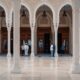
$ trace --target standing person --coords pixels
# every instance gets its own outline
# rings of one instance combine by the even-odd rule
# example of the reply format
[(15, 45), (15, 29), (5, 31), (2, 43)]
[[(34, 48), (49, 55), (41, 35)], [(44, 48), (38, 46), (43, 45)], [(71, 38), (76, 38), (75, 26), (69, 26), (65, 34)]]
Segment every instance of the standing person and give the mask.
[(51, 44), (50, 47), (51, 56), (54, 56), (53, 51), (54, 47), (53, 49), (53, 44)]
[(24, 54), (24, 44), (25, 46), (24, 41), (23, 39), (21, 46), (21, 56), (25, 55)]
[(27, 43), (26, 42), (24, 46), (25, 56), (28, 56), (28, 53), (29, 47)]

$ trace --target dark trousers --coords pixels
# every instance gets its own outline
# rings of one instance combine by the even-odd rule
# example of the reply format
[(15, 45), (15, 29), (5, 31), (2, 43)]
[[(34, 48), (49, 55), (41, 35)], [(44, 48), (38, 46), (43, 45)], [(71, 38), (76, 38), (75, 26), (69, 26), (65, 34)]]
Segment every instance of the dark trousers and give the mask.
[(64, 54), (64, 50), (61, 50), (61, 54)]

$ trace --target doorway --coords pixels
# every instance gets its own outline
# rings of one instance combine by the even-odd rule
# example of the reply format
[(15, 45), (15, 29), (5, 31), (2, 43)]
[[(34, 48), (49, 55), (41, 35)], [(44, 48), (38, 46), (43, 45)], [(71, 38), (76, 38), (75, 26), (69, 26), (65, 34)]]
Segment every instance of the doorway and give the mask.
[(62, 40), (62, 33), (58, 33), (58, 51), (59, 55), (61, 52)]
[(11, 39), (11, 55), (13, 55), (13, 39)]
[(50, 52), (50, 33), (45, 33), (44, 36), (44, 54), (49, 54)]

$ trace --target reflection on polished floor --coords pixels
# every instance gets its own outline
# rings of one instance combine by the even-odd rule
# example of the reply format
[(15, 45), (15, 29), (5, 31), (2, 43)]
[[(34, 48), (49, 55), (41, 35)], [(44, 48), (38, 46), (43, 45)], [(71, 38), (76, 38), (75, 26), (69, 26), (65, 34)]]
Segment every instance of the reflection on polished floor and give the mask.
[(26, 57), (22, 57), (20, 58), (20, 62), (19, 62), (20, 64), (21, 72), (20, 74), (10, 73), (11, 68), (12, 70), (13, 63), (13, 59), (11, 58), (4, 57), (0, 57), (0, 80), (80, 80), (80, 75), (78, 74), (71, 74), (70, 70), (71, 72), (72, 61), (72, 57), (60, 57), (57, 59), (49, 57), (38, 57), (34, 58)]

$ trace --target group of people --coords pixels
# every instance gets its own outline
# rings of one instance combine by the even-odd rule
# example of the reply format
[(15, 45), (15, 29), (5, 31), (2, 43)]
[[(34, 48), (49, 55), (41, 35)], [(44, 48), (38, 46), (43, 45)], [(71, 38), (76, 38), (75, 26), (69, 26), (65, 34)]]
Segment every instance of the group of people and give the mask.
[[(29, 50), (29, 46), (26, 42), (23, 46), (22, 44), (22, 50), (24, 50), (24, 55), (26, 56), (30, 55), (28, 54)], [(51, 44), (50, 47), (51, 56), (54, 56), (55, 52), (55, 45), (53, 44)]]
[[(29, 47), (28, 43), (26, 43), (22, 45), (22, 50), (24, 50), (24, 55), (27, 56), (29, 55)], [(50, 51), (52, 58), (55, 54), (55, 48), (56, 50), (55, 45), (56, 44), (53, 44), (51, 43), (50, 47)], [(61, 49), (62, 51), (62, 53), (64, 53), (65, 43), (65, 41), (62, 45)]]

